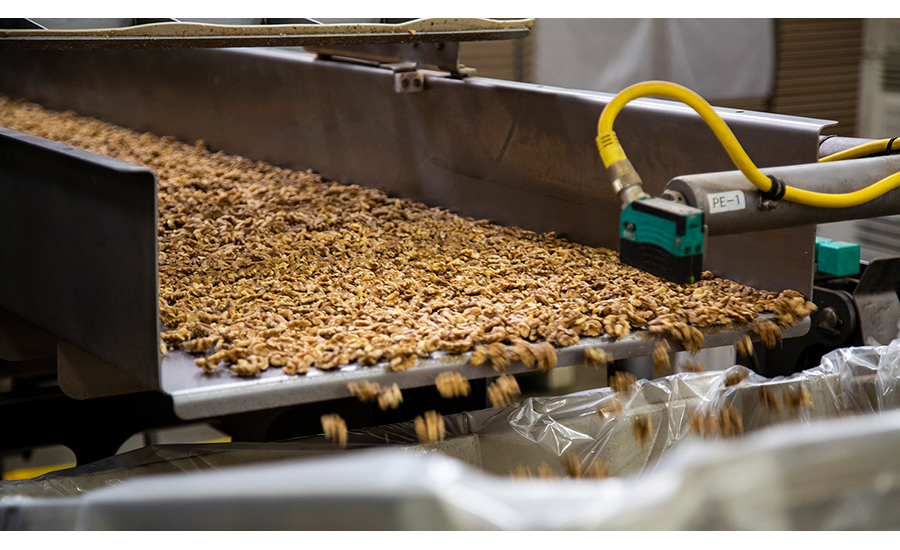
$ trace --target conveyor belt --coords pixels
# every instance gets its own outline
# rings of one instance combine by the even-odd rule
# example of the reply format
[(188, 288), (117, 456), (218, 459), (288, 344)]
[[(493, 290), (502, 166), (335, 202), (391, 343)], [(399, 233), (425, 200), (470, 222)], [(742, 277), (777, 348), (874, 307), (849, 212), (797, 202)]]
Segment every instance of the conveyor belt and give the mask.
[[(489, 378), (503, 374), (486, 365), (475, 367), (469, 364), (471, 352), (451, 355), (438, 352), (433, 358), (421, 359), (410, 370), (402, 372), (386, 372), (383, 363), (368, 368), (352, 364), (328, 371), (311, 368), (306, 375), (286, 375), (278, 368), (270, 368), (255, 379), (242, 378), (224, 369), (209, 376), (193, 364), (194, 357), (182, 351), (166, 353), (161, 362), (162, 390), (173, 397), (176, 415), (186, 420), (268, 408), (349, 397), (348, 383), (365, 380), (383, 385), (396, 384), (402, 389), (434, 385), (437, 374), (450, 371), (457, 372), (469, 379)], [(557, 350), (557, 368), (584, 364), (584, 349), (590, 347), (603, 348), (616, 360), (651, 355), (657, 340), (646, 331), (639, 331), (617, 341), (611, 341), (606, 337), (581, 339), (577, 344)], [(765, 316), (752, 323), (720, 326), (701, 329), (705, 337), (704, 347), (728, 346), (748, 334), (758, 340), (752, 329), (761, 321), (772, 316)], [(783, 338), (800, 337), (808, 331), (810, 322), (808, 317), (800, 324), (783, 330)], [(533, 372), (520, 362), (515, 362), (505, 370), (505, 374)], [(671, 344), (674, 352), (680, 350), (679, 346)]]
[[(607, 95), (472, 78), (461, 80), (430, 76), (423, 94), (396, 94), (390, 70), (278, 52), (198, 51), (6, 52), (0, 59), (0, 92), (135, 128), (189, 141), (204, 138), (217, 149), (291, 168), (311, 168), (331, 179), (356, 183), (470, 216), (542, 232), (555, 231), (585, 245), (611, 246), (620, 205), (600, 170), (594, 142), (596, 119), (608, 99)], [(470, 379), (497, 376), (491, 368), (468, 366), (468, 354), (424, 360), (403, 374), (350, 366), (332, 372), (290, 376), (272, 368), (257, 379), (243, 380), (227, 371), (207, 378), (185, 352), (159, 353), (156, 181), (151, 171), (34, 138), (0, 130), (0, 196), (0, 307), (30, 322), (141, 384), (171, 395), (178, 415), (189, 419), (346, 397), (348, 382), (359, 379), (396, 383), (402, 388), (432, 385), (438, 373), (454, 369)], [(634, 165), (648, 178), (648, 191), (657, 195), (670, 177), (727, 168), (730, 163), (692, 113), (662, 101), (646, 100), (630, 105), (621, 122), (623, 140), (643, 144)], [(808, 294), (811, 286), (813, 227), (710, 240), (710, 264), (714, 272), (748, 285), (771, 290), (794, 288)], [(814, 160), (822, 121), (765, 114), (722, 112), (761, 165), (787, 165)], [(581, 364), (584, 346), (601, 346), (618, 359), (652, 354), (654, 342), (638, 332), (618, 342), (584, 340), (558, 352), (559, 366)], [(706, 346), (729, 345), (753, 328), (745, 326), (706, 331)], [(84, 398), (121, 393), (110, 383), (85, 386)], [(107, 382), (93, 366), (82, 367), (85, 382)], [(784, 332), (786, 338), (805, 334), (810, 321)], [(512, 364), (507, 373), (525, 372), (524, 364)]]
[[(158, 354), (160, 327), (156, 304), (155, 179), (149, 170), (10, 130), (0, 131), (0, 151), (13, 160), (0, 171), (0, 200), (19, 205), (0, 226), (9, 237), (8, 248), (19, 242), (44, 243), (40, 246), (11, 249), (9, 266), (0, 277), (0, 297), (10, 311), (66, 339), (82, 337), (96, 348), (83, 350), (115, 368), (104, 371), (94, 358), (62, 344), (60, 384), (72, 396), (75, 379), (81, 398), (123, 393), (113, 375), (119, 369), (145, 388), (157, 387), (173, 397), (176, 413), (185, 420), (348, 397), (347, 383), (364, 379), (389, 385), (396, 382), (401, 389), (433, 385), (439, 372), (456, 371), (469, 379), (494, 377), (499, 374), (488, 366), (473, 367), (467, 363), (472, 353), (439, 356), (421, 360), (409, 371), (391, 374), (380, 367), (345, 366), (328, 372), (312, 368), (307, 375), (290, 376), (273, 367), (256, 379), (243, 379), (226, 370), (209, 376), (194, 365), (193, 357), (181, 351)], [(644, 330), (617, 341), (599, 338), (581, 340), (578, 344), (557, 350), (558, 367), (583, 364), (584, 347), (601, 347), (617, 359), (651, 355), (656, 341)], [(728, 346), (753, 330), (754, 324), (714, 326), (704, 330), (706, 347)], [(786, 338), (806, 334), (809, 320), (784, 332)], [(527, 372), (525, 365), (516, 362), (506, 370), (512, 374)], [(60, 242), (60, 235), (79, 234), (77, 243)], [(41, 297), (43, 310), (29, 312), (37, 296)], [(43, 266), (39, 280), (35, 280), (35, 266)], [(52, 245), (57, 251), (48, 255), (45, 248)], [(99, 297), (109, 301), (102, 309)], [(50, 218), (54, 226), (39, 221)], [(114, 196), (119, 205), (109, 205)]]

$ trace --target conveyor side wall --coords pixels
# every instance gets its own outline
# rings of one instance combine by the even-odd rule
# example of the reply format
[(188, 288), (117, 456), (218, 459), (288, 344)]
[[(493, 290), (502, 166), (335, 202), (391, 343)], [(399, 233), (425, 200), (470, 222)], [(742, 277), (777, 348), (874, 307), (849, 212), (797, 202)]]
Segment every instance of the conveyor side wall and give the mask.
[(138, 381), (151, 387), (159, 387), (159, 342), (157, 218), (156, 178), (153, 171), (0, 127), (0, 307), (44, 329), (88, 353), (127, 372)]

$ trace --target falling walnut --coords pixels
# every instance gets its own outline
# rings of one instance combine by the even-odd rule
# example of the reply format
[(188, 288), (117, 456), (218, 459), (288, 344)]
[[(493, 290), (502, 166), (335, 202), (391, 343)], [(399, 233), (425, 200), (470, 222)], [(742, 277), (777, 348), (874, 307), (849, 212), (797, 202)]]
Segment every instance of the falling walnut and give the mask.
[(493, 368), (498, 371), (504, 371), (511, 363), (511, 359), (507, 350), (507, 346), (499, 342), (496, 342), (488, 345), (486, 350), (487, 356), (490, 361)]
[(543, 342), (534, 347), (534, 354), (537, 365), (537, 370), (541, 372), (545, 372), (550, 370), (557, 365), (557, 358), (555, 350), (552, 345), (545, 342)]
[(560, 464), (564, 473), (569, 477), (578, 478), (582, 477), (582, 469), (581, 462), (575, 454), (570, 452), (566, 452), (560, 458)]
[(749, 370), (745, 368), (737, 367), (730, 371), (726, 376), (724, 382), (725, 387), (731, 387), (739, 384), (745, 380), (749, 378)]
[(681, 372), (698, 373), (706, 371), (706, 367), (705, 363), (688, 359), (681, 363), (680, 368)]
[(398, 384), (394, 383), (392, 386), (383, 388), (380, 391), (377, 397), (377, 401), (380, 409), (384, 411), (391, 409), (397, 409), (403, 401), (402, 394)]
[(616, 340), (643, 328), (697, 351), (703, 344), (702, 327), (749, 322), (768, 311), (784, 326), (793, 325), (816, 308), (798, 293), (758, 291), (708, 273), (697, 284), (677, 285), (620, 263), (615, 251), (572, 243), (553, 234), (541, 234), (467, 218), (374, 189), (326, 181), (309, 171), (293, 171), (234, 155), (209, 151), (202, 141), (191, 146), (171, 138), (133, 131), (67, 112), (60, 113), (0, 96), (0, 125), (152, 169), (158, 177), (158, 235), (159, 307), (165, 345), (199, 355), (197, 366), (210, 372), (224, 365), (243, 377), (255, 377), (270, 366), (298, 376), (311, 369), (333, 370), (352, 363), (401, 371), (414, 366), (417, 358), (439, 353), (458, 354), (474, 350), (472, 365), (487, 363), (501, 371), (516, 359), (545, 372), (557, 364), (555, 347), (571, 346), (583, 338), (604, 336)]
[(788, 411), (795, 413), (805, 408), (810, 409), (814, 408), (813, 402), (807, 389), (801, 385), (796, 386), (789, 386), (784, 389), (783, 395), (785, 407)]
[(722, 407), (719, 413), (719, 423), (722, 435), (725, 437), (734, 437), (743, 434), (743, 422), (741, 416), (731, 403), (725, 403)]
[(423, 416), (417, 416), (414, 420), (414, 425), (417, 436), (420, 442), (428, 444), (443, 441), (445, 437), (445, 426), (443, 417), (435, 411), (426, 411)]
[(773, 321), (764, 321), (756, 327), (755, 332), (760, 336), (760, 340), (767, 349), (773, 349), (782, 339), (782, 331)]
[(621, 371), (616, 371), (609, 379), (609, 387), (617, 393), (630, 393), (631, 391), (636, 385), (637, 380), (635, 376), (627, 372)]
[(753, 355), (753, 344), (751, 339), (749, 335), (745, 335), (733, 344), (737, 355), (743, 357), (749, 357)]
[(742, 417), (735, 407), (730, 403), (725, 403), (718, 410), (696, 411), (692, 415), (690, 421), (690, 431), (694, 434), (704, 437), (712, 437), (720, 434), (724, 437), (734, 437), (743, 434), (744, 429)]
[(758, 392), (760, 401), (768, 410), (780, 413), (782, 409), (782, 402), (776, 395), (772, 387), (768, 385), (761, 385)]
[(652, 424), (650, 415), (646, 413), (640, 413), (634, 415), (632, 419), (633, 429), (635, 440), (642, 446), (646, 446), (651, 441), (652, 435)]
[(670, 366), (670, 360), (669, 356), (670, 350), (669, 345), (664, 341), (658, 341), (655, 346), (654, 351), (652, 355), (652, 359), (655, 373), (660, 374), (664, 373)]
[(438, 375), (436, 382), (436, 386), (441, 396), (446, 399), (462, 397), (468, 396), (471, 391), (471, 387), (469, 381), (456, 372), (445, 372)]
[(521, 394), (519, 387), (515, 378), (509, 375), (502, 375), (488, 387), (488, 397), (491, 403), (495, 407), (502, 407), (510, 404), (516, 400)]
[(323, 415), (320, 419), (324, 434), (327, 439), (337, 444), (342, 448), (346, 447), (348, 436), (347, 426), (344, 420), (337, 414)]
[(597, 410), (597, 415), (604, 419), (610, 420), (619, 413), (623, 411), (623, 405), (621, 400), (618, 395), (614, 395), (610, 398), (606, 398), (602, 400), (600, 405)]
[(584, 351), (585, 359), (585, 363), (590, 366), (597, 368), (606, 368), (611, 361), (612, 360), (610, 354), (601, 348), (586, 348)]
[(687, 320), (691, 317), (683, 312), (665, 314), (655, 318), (648, 323), (648, 329), (651, 334), (656, 334), (669, 337), (681, 343), (683, 347), (693, 355), (701, 349), (705, 339), (702, 333), (694, 326), (689, 325)]
[(470, 364), (473, 366), (480, 366), (485, 363), (488, 359), (487, 348), (486, 346), (476, 346), (470, 358)]
[(536, 358), (534, 350), (526, 341), (516, 338), (508, 348), (508, 356), (513, 361), (518, 361), (522, 363), (529, 369), (536, 367)]
[(371, 383), (367, 381), (361, 382), (353, 382), (348, 384), (348, 389), (352, 395), (364, 403), (371, 403), (376, 401), (381, 391), (380, 385), (377, 383)]
[(711, 412), (696, 411), (690, 418), (690, 432), (701, 437), (709, 437), (718, 433), (720, 424), (718, 416)]

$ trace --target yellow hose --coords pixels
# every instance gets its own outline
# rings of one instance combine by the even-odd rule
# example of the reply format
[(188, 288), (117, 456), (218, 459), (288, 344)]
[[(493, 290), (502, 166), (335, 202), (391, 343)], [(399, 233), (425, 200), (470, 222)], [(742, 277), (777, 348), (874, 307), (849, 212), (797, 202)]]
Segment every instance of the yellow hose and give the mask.
[[(682, 86), (673, 83), (661, 81), (649, 81), (630, 86), (618, 94), (604, 109), (598, 122), (598, 147), (605, 166), (609, 168), (612, 163), (626, 158), (613, 129), (614, 119), (626, 104), (637, 98), (651, 96), (661, 96), (681, 101), (694, 109), (709, 126), (737, 167), (751, 183), (765, 193), (772, 187), (772, 181), (759, 170), (748, 156), (727, 125), (704, 99), (694, 92)], [(848, 193), (832, 194), (803, 190), (787, 186), (782, 199), (810, 206), (829, 208), (843, 208), (862, 204), (900, 186), (900, 171), (862, 189)]]
[[(886, 148), (891, 139), (884, 139), (864, 144), (847, 149), (819, 159), (819, 162), (827, 162), (841, 160), (853, 159), (873, 154), (886, 152)], [(891, 151), (900, 150), (900, 139), (896, 139), (891, 145)]]

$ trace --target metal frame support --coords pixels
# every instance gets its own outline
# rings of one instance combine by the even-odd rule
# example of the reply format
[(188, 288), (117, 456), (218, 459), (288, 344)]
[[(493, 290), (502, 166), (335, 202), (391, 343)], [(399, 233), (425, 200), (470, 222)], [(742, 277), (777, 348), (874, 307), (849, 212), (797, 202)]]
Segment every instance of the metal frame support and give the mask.
[(852, 295), (859, 311), (860, 326), (864, 345), (887, 345), (898, 336), (900, 317), (900, 298), (897, 293), (900, 286), (900, 258), (883, 258), (871, 262), (860, 277), (859, 284)]

